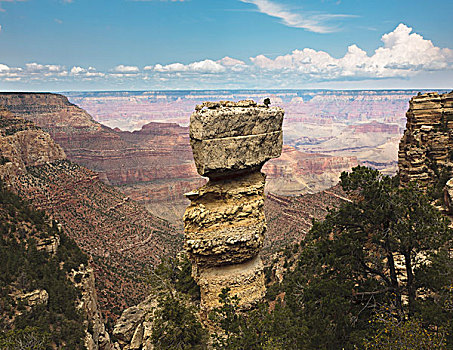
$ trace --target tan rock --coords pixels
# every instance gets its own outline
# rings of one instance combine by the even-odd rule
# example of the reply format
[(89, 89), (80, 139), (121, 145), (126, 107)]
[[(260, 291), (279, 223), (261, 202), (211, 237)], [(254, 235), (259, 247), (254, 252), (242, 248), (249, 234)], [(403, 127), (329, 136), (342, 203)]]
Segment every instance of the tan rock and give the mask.
[(137, 327), (133, 335), (130, 345), (130, 349), (133, 350), (137, 350), (141, 348), (143, 343), (144, 329), (143, 325), (141, 322)]
[(86, 343), (84, 344), (88, 347), (93, 346), (93, 350), (112, 350), (112, 345), (110, 340), (110, 336), (105, 327), (101, 313), (99, 309), (95, 285), (95, 278), (93, 269), (82, 264), (76, 270), (72, 270), (69, 277), (73, 283), (81, 292), (81, 296), (79, 300), (78, 309), (82, 310), (91, 324), (91, 333), (87, 332)]
[(444, 198), (445, 204), (449, 213), (452, 214), (453, 214), (453, 178), (452, 178), (448, 181), (447, 182), (444, 191)]
[(53, 235), (55, 236), (51, 236), (44, 239), (38, 239), (37, 244), (36, 242), (36, 247), (38, 251), (44, 251), (50, 254), (56, 254), (59, 246), (60, 244), (60, 237), (57, 235)]
[(133, 306), (125, 310), (120, 317), (115, 325), (113, 332), (113, 335), (121, 341), (125, 343), (130, 343), (135, 332), (137, 327), (144, 321), (145, 311), (137, 306)]
[(203, 176), (219, 176), (226, 173), (231, 173), (255, 167), (260, 167), (269, 159), (278, 157), (282, 150), (282, 126), (284, 111), (278, 107), (269, 108), (256, 105), (253, 101), (246, 100), (237, 103), (226, 101), (219, 103), (208, 103), (216, 108), (197, 110), (193, 113), (190, 119), (190, 137), (194, 158), (198, 173)]
[(242, 171), (254, 167), (260, 167), (268, 160), (280, 156), (282, 149), (282, 130), (269, 133), (253, 135), (240, 136), (202, 140), (197, 140), (191, 139), (191, 144), (194, 154), (194, 158), (198, 173), (203, 176), (211, 177), (218, 176), (225, 176), (225, 174)]
[(411, 181), (416, 182), (423, 190), (439, 180), (439, 174), (445, 171), (453, 177), (453, 91), (447, 94), (429, 93), (413, 97), (410, 102), (409, 109), (406, 114), (407, 120), (406, 130), (400, 142), (398, 156), (398, 163), (400, 179), (403, 184), (407, 183)]
[(115, 343), (115, 347), (122, 350), (131, 349), (153, 349), (152, 338), (152, 316), (157, 306), (157, 299), (152, 294), (149, 297), (139, 304), (124, 310), (121, 316), (117, 321), (114, 327), (113, 334), (118, 340), (118, 343)]
[(224, 288), (231, 288), (231, 294), (240, 297), (240, 307), (249, 308), (262, 298), (265, 292), (263, 266), (259, 253), (263, 244), (266, 227), (263, 205), (264, 199), (265, 175), (261, 173), (261, 168), (266, 161), (280, 156), (282, 149), (282, 125), (284, 112), (281, 108), (275, 107), (258, 106), (254, 101), (247, 100), (238, 102), (225, 101), (204, 103), (198, 106), (191, 117), (190, 132), (192, 149), (197, 170), (200, 175), (208, 176), (210, 181), (199, 189), (186, 194), (192, 204), (186, 209), (184, 220), (186, 241), (185, 246), (193, 265), (193, 275), (201, 289), (201, 306), (205, 311), (217, 306), (219, 295)]
[(263, 265), (260, 256), (258, 255), (252, 259), (240, 264), (235, 264), (206, 268), (201, 268), (198, 274), (197, 279), (201, 292), (202, 309), (208, 309), (219, 306), (219, 296), (223, 288), (229, 287), (231, 295), (236, 295), (240, 300), (240, 306), (243, 308), (250, 308), (259, 300), (264, 297), (265, 291)]
[(25, 301), (28, 305), (32, 307), (41, 304), (47, 304), (49, 297), (48, 293), (46, 290), (42, 289), (37, 289), (28, 293), (18, 295), (17, 298), (19, 300)]

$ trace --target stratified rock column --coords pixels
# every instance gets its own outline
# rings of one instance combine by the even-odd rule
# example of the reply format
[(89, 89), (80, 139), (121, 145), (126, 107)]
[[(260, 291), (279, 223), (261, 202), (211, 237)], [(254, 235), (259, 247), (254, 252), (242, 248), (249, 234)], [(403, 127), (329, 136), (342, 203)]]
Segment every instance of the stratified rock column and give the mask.
[(269, 159), (279, 157), (282, 150), (282, 124), (284, 112), (281, 108), (262, 106), (248, 100), (235, 103), (230, 101), (216, 103), (206, 102), (197, 107), (190, 120), (190, 132), (191, 144), (198, 173), (209, 178), (209, 182), (197, 190), (186, 195), (191, 201), (191, 205), (187, 208), (184, 216), (186, 248), (193, 265), (193, 275), (201, 290), (201, 307), (208, 310), (219, 305), (218, 296), (223, 288), (229, 287), (232, 295), (237, 295), (240, 299), (240, 305), (245, 308), (250, 307), (264, 296), (265, 291), (263, 267), (259, 253), (263, 243), (266, 225), (263, 207), (265, 176), (261, 171), (263, 164)]
[(409, 103), (409, 109), (406, 114), (407, 120), (406, 129), (399, 145), (398, 162), (399, 172), (401, 183), (404, 184), (413, 181), (418, 183), (420, 187), (424, 188), (439, 181), (439, 176), (442, 172), (446, 172), (453, 177), (453, 92), (445, 94), (431, 93), (421, 94), (412, 98)]

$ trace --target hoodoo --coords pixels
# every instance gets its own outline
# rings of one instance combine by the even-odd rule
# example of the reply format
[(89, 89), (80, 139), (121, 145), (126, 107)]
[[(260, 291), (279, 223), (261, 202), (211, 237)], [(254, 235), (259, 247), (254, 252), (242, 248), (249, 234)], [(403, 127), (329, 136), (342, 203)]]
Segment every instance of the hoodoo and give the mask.
[(253, 100), (234, 102), (229, 101), (209, 102), (198, 105), (190, 120), (190, 140), (198, 173), (209, 178), (209, 182), (195, 191), (185, 194), (191, 201), (191, 205), (187, 208), (184, 216), (186, 248), (193, 265), (193, 275), (201, 290), (201, 305), (203, 309), (208, 310), (218, 305), (218, 296), (223, 288), (230, 287), (230, 293), (239, 297), (241, 307), (248, 308), (263, 297), (265, 292), (263, 266), (259, 253), (263, 244), (266, 225), (263, 207), (265, 175), (260, 171), (265, 162), (272, 158), (279, 157), (282, 151), (282, 125), (284, 113), (282, 108), (257, 105)]

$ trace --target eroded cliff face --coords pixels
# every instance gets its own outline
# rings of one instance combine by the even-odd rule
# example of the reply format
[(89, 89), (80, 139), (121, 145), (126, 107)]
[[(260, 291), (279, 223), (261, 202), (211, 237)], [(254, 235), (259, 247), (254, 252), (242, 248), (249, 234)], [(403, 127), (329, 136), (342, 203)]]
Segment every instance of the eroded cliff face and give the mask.
[(280, 195), (297, 196), (301, 194), (318, 192), (334, 186), (338, 183), (340, 176), (343, 171), (350, 171), (353, 167), (359, 165), (356, 156), (344, 157), (335, 157), (328, 155), (302, 152), (291, 146), (284, 145), (281, 156), (266, 163), (263, 167), (263, 172), (267, 175), (265, 192)]
[(0, 106), (0, 154), (4, 160), (1, 165), (6, 166), (2, 173), (6, 176), (17, 176), (26, 172), (26, 166), (37, 166), (57, 160), (65, 159), (66, 155), (62, 148), (51, 139), (50, 135), (38, 128), (31, 122), (15, 116), (11, 112)]
[(410, 181), (415, 181), (423, 188), (435, 183), (444, 178), (453, 176), (453, 92), (445, 94), (429, 93), (420, 95), (413, 97), (410, 101), (410, 107), (406, 114), (407, 120), (406, 130), (400, 142), (398, 158), (399, 173), (401, 182), (406, 184)]
[(72, 282), (81, 292), (77, 306), (86, 316), (85, 326), (86, 328), (85, 345), (88, 350), (109, 350), (113, 349), (111, 342), (109, 333), (107, 332), (101, 312), (98, 305), (95, 283), (95, 277), (93, 269), (82, 264), (76, 270), (72, 269), (70, 276)]
[(138, 131), (131, 132), (112, 129), (97, 122), (84, 110), (69, 102), (65, 96), (46, 93), (0, 93), (0, 106), (4, 106), (16, 115), (33, 122), (47, 132), (64, 149), (68, 159), (97, 172), (100, 180), (108, 184), (115, 185), (130, 198), (144, 203), (153, 214), (172, 220), (179, 225), (187, 202), (182, 194), (204, 183), (197, 173), (193, 161), (189, 140), (189, 127), (182, 127), (175, 123), (148, 123)]
[[(141, 301), (147, 294), (146, 283), (136, 277), (142, 275), (145, 266), (158, 264), (162, 256), (170, 255), (182, 248), (182, 238), (169, 223), (152, 215), (142, 206), (112, 187), (100, 182), (98, 174), (67, 160), (62, 149), (49, 135), (31, 122), (18, 117), (3, 109), (0, 113), (0, 178), (10, 189), (29, 201), (38, 209), (43, 210), (53, 219), (58, 221), (69, 235), (83, 251), (93, 257), (93, 264), (97, 287), (97, 298), (103, 315), (112, 319), (123, 309)], [(54, 250), (52, 245), (46, 245), (43, 249)]]
[(266, 227), (264, 212), (264, 195), (265, 175), (260, 172), (263, 164), (270, 159), (279, 157), (282, 150), (282, 125), (284, 112), (281, 108), (260, 106), (252, 101), (241, 101), (237, 103), (226, 101), (217, 103), (208, 102), (196, 107), (196, 111), (191, 115), (190, 130), (191, 144), (198, 173), (209, 178), (209, 182), (195, 191), (185, 194), (191, 200), (191, 204), (186, 210), (184, 217), (186, 242), (185, 246), (193, 265), (193, 275), (201, 289), (201, 308), (208, 310), (218, 305), (218, 296), (224, 287), (230, 288), (231, 294), (239, 297), (241, 306), (247, 308), (262, 298), (265, 292), (263, 266), (259, 253), (263, 244)]
[[(151, 213), (170, 221), (180, 229), (182, 225), (182, 216), (189, 202), (182, 194), (202, 185), (207, 181), (198, 175), (194, 164), (189, 135), (189, 128), (172, 123), (153, 122), (143, 125), (142, 129), (132, 132), (109, 128), (98, 123), (84, 110), (71, 103), (63, 95), (40, 93), (0, 93), (0, 104), (8, 107), (17, 115), (34, 122), (48, 132), (51, 136), (64, 150), (69, 159), (98, 173), (101, 181), (114, 185), (127, 196), (144, 204)], [(262, 170), (268, 175), (265, 191), (281, 195), (296, 195), (316, 192), (333, 186), (338, 180), (341, 171), (348, 170), (358, 162), (354, 157), (336, 157), (323, 154), (305, 153), (288, 146), (283, 151), (282, 157), (270, 160)]]
[[(0, 108), (0, 178), (6, 185), (20, 193), (28, 183), (26, 179), (30, 168), (42, 166), (65, 160), (66, 156), (62, 148), (52, 140), (49, 134), (38, 128), (31, 122), (15, 116), (4, 108)], [(109, 335), (104, 326), (103, 319), (98, 307), (93, 269), (85, 267), (82, 263), (77, 269), (70, 272), (68, 278), (81, 293), (77, 301), (77, 307), (85, 316), (84, 325), (86, 334), (85, 345), (89, 350), (103, 349), (107, 350), (111, 348)], [(54, 235), (43, 238), (35, 237), (37, 251), (44, 251), (52, 255), (56, 254), (60, 245), (60, 235)], [(31, 306), (42, 303), (47, 304), (49, 296), (46, 290), (36, 290), (32, 292), (17, 296), (17, 298), (25, 300)]]

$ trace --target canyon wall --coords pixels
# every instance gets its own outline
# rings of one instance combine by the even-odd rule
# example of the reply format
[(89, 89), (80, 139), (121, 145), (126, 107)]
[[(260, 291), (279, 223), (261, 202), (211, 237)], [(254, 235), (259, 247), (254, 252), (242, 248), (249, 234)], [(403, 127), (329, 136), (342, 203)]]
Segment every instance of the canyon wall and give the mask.
[(315, 193), (334, 186), (338, 183), (340, 175), (343, 171), (348, 171), (359, 164), (355, 156), (333, 156), (316, 153), (308, 153), (302, 152), (291, 146), (283, 145), (282, 154), (279, 158), (270, 160), (263, 167), (263, 171), (266, 175), (266, 193), (270, 193), (278, 195), (295, 196), (307, 193)]
[[(30, 185), (26, 179), (31, 169), (64, 160), (66, 156), (62, 148), (52, 140), (50, 136), (32, 123), (16, 116), (0, 106), (0, 178), (9, 189), (13, 189), (17, 192), (23, 194), (22, 186)], [(103, 322), (103, 318), (99, 309), (95, 285), (94, 269), (81, 265), (71, 270), (67, 277), (80, 292), (76, 302), (77, 309), (81, 311), (84, 316), (85, 340), (85, 345), (89, 350), (106, 349), (111, 349), (110, 338)], [(43, 251), (55, 257), (59, 249), (67, 249), (68, 242), (65, 242), (66, 247), (60, 247), (61, 239), (60, 234), (43, 238), (36, 236), (31, 237), (36, 241), (36, 250)], [(24, 295), (30, 305), (43, 303), (47, 304), (49, 296), (46, 290), (42, 290), (37, 293), (29, 293)], [(36, 208), (41, 209), (43, 204), (34, 202)], [(59, 224), (59, 230), (67, 227)], [(21, 196), (26, 199), (30, 199), (30, 196)], [(27, 224), (28, 229), (33, 224)]]
[(453, 92), (445, 94), (431, 93), (423, 94), (413, 97), (410, 101), (409, 109), (406, 114), (407, 120), (406, 129), (399, 145), (398, 161), (400, 179), (403, 184), (412, 181), (416, 182), (421, 188), (425, 188), (430, 185), (440, 182), (445, 183), (447, 179), (453, 177)]
[[(150, 212), (180, 226), (184, 210), (189, 203), (181, 194), (203, 184), (207, 181), (199, 176), (194, 165), (189, 136), (189, 128), (181, 126), (176, 123), (152, 122), (143, 125), (141, 129), (132, 132), (109, 128), (96, 122), (87, 112), (71, 103), (63, 95), (40, 93), (0, 93), (0, 104), (11, 110), (17, 115), (32, 121), (49, 133), (52, 137), (64, 150), (68, 159), (99, 173), (99, 179), (108, 184), (116, 185), (127, 196), (144, 204)], [(349, 169), (357, 163), (356, 157), (338, 156), (301, 152), (295, 148), (285, 147), (281, 158), (272, 160), (266, 165), (263, 171), (269, 176), (265, 190), (274, 194), (295, 195), (303, 193), (311, 193), (328, 188), (336, 183), (341, 172)], [(109, 102), (115, 106), (115, 99)]]
[(230, 288), (232, 295), (238, 295), (241, 307), (250, 307), (265, 295), (263, 265), (259, 254), (263, 244), (266, 227), (264, 212), (264, 194), (265, 176), (261, 171), (263, 164), (270, 159), (280, 156), (282, 148), (282, 125), (284, 112), (281, 108), (260, 106), (252, 101), (242, 101), (236, 102), (223, 101), (219, 103), (208, 102), (197, 106), (191, 117), (190, 130), (191, 144), (198, 173), (209, 178), (209, 182), (195, 191), (185, 194), (192, 201), (184, 216), (186, 242), (185, 246), (193, 265), (193, 275), (201, 290), (201, 308), (207, 310), (219, 305), (218, 296), (224, 288)]
[(0, 113), (0, 179), (12, 190), (32, 203), (38, 209), (44, 210), (51, 218), (61, 223), (67, 233), (83, 251), (92, 257), (100, 307), (105, 316), (113, 319), (125, 308), (142, 301), (146, 294), (146, 284), (142, 278), (146, 268), (150, 268), (160, 262), (161, 257), (174, 254), (182, 248), (182, 238), (171, 224), (150, 214), (145, 208), (114, 188), (100, 181), (99, 174), (67, 160), (63, 149), (53, 141), (49, 134), (27, 121), (3, 109)]

